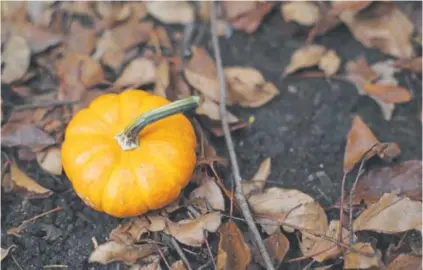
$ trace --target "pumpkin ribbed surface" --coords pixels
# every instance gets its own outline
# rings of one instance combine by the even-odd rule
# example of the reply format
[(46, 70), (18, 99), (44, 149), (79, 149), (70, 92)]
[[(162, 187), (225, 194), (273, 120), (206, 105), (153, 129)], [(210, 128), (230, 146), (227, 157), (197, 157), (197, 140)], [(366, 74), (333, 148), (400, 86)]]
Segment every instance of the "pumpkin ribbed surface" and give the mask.
[(121, 131), (143, 113), (169, 103), (167, 99), (139, 90), (127, 90), (119, 94), (105, 94), (96, 99), (86, 108), (77, 113), (68, 125), (62, 147), (62, 156), (64, 169), (74, 188), (79, 197), (87, 204), (98, 211), (103, 211), (115, 217), (124, 217), (140, 215), (148, 211), (160, 208), (174, 201), (189, 181), (195, 166), (196, 158), (195, 152), (196, 138), (192, 125), (183, 114), (176, 114), (160, 120), (147, 126), (139, 132), (140, 144), (138, 148), (127, 151), (123, 151), (113, 136)]

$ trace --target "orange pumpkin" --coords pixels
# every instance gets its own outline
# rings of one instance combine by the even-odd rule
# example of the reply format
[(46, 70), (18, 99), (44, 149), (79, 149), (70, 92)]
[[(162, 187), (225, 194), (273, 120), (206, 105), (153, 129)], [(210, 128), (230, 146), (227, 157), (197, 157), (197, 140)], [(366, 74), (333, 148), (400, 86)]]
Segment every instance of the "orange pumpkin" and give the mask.
[[(190, 122), (181, 112), (198, 105), (198, 99), (193, 100), (177, 101), (172, 103), (163, 97), (153, 95), (141, 90), (127, 90), (119, 94), (106, 94), (98, 97), (86, 108), (77, 113), (67, 126), (65, 137), (62, 147), (62, 157), (64, 170), (78, 195), (85, 203), (95, 209), (116, 217), (126, 217), (139, 215), (151, 210), (158, 209), (174, 201), (190, 180), (196, 163), (196, 139), (193, 127)], [(131, 132), (135, 134), (129, 147), (122, 147), (126, 142), (118, 137), (124, 134), (127, 141)], [(148, 114), (148, 118), (138, 116)]]

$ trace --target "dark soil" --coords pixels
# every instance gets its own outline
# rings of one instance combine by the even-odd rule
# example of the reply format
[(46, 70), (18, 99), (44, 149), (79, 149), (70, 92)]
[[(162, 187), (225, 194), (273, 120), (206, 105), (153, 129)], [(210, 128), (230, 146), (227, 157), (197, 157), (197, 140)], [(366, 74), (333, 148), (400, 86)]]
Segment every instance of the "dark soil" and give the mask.
[[(272, 157), (272, 172), (269, 180), (281, 187), (298, 189), (311, 195), (327, 208), (340, 196), (340, 184), (343, 172), (342, 165), (347, 133), (354, 115), (360, 115), (381, 141), (396, 141), (402, 150), (399, 160), (421, 159), (422, 138), (421, 123), (418, 117), (421, 97), (421, 84), (406, 73), (398, 75), (402, 86), (406, 86), (415, 96), (412, 102), (397, 106), (391, 121), (385, 121), (377, 104), (368, 97), (359, 96), (354, 86), (341, 81), (312, 78), (307, 79), (289, 78), (281, 80), (280, 76), (294, 50), (301, 46), (307, 33), (291, 25), (284, 24), (275, 11), (265, 21), (258, 31), (252, 35), (235, 32), (229, 39), (221, 39), (224, 66), (251, 66), (261, 71), (265, 78), (275, 83), (282, 93), (263, 107), (256, 109), (230, 108), (232, 112), (246, 120), (253, 114), (256, 118), (252, 126), (233, 134), (242, 174), (247, 179), (251, 177), (262, 160), (268, 157)], [(108, 233), (122, 221), (90, 209), (75, 195), (66, 177), (56, 179), (44, 173), (36, 165), (20, 163), (21, 168), (45, 186), (55, 191), (54, 195), (46, 199), (26, 201), (14, 194), (2, 192), (1, 233), (2, 248), (14, 244), (18, 247), (11, 253), (24, 270), (38, 270), (47, 265), (67, 265), (69, 269), (128, 269), (115, 263), (104, 266), (87, 263), (87, 259), (93, 249), (92, 236), (101, 244), (107, 239)], [(317, 43), (336, 50), (344, 63), (363, 54), (370, 63), (388, 58), (376, 50), (367, 49), (354, 39), (347, 29), (342, 26), (316, 39)], [(20, 238), (6, 234), (7, 229), (18, 226), (22, 221), (49, 210), (61, 205), (65, 210), (45, 216), (27, 225)], [(209, 137), (221, 156), (227, 156), (226, 145), (223, 138)], [(10, 256), (2, 263), (2, 269), (19, 269)], [(308, 262), (282, 265), (282, 269), (302, 269)], [(315, 176), (317, 171), (324, 171), (328, 177), (323, 179)], [(354, 178), (353, 174), (349, 177), (348, 188)], [(370, 160), (369, 165), (382, 163)], [(211, 43), (207, 40), (209, 50)], [(225, 175), (231, 175), (226, 170)]]

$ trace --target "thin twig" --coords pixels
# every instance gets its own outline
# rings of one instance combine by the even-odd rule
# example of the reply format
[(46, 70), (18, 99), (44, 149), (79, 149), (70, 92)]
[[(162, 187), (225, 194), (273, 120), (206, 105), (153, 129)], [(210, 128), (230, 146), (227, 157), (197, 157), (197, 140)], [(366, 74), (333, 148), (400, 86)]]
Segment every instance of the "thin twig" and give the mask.
[(158, 246), (156, 244), (157, 248), (157, 249), (166, 266), (167, 266), (167, 269), (170, 269), (171, 268), (164, 255)]
[(188, 270), (192, 270), (191, 266), (190, 266), (189, 262), (181, 248), (177, 241), (172, 237), (171, 241), (173, 246), (178, 254), (181, 258)]
[(216, 263), (214, 259), (213, 254), (208, 241), (206, 237), (205, 245), (206, 244), (209, 254), (213, 263), (214, 267), (215, 270), (218, 270)]
[(16, 259), (12, 254), (11, 256), (12, 260), (13, 260), (17, 267), (21, 270), (24, 270), (22, 268)]
[(243, 193), (241, 183), (242, 179), (241, 177), (233, 142), (231, 137), (226, 110), (226, 86), (224, 77), (222, 60), (220, 50), (219, 41), (217, 35), (217, 25), (216, 4), (211, 1), (211, 30), (213, 49), (215, 57), (217, 73), (220, 91), (220, 114), (222, 125), (224, 135), (230, 158), (232, 171), (235, 183), (235, 197), (239, 203), (239, 205), (260, 252), (267, 269), (271, 270), (275, 269), (261, 237), (258, 229), (255, 223), (247, 202)]
[(345, 189), (345, 185), (347, 173), (348, 172), (344, 172), (341, 185), (341, 193), (340, 212), (339, 228), (338, 241), (341, 242), (342, 242), (342, 230), (344, 219), (344, 205)]
[(77, 104), (81, 101), (77, 100), (71, 101), (67, 100), (52, 100), (54, 101), (49, 101), (41, 102), (37, 104), (26, 104), (15, 106), (12, 111), (16, 111), (28, 109), (33, 109), (46, 107), (55, 106), (61, 106)]

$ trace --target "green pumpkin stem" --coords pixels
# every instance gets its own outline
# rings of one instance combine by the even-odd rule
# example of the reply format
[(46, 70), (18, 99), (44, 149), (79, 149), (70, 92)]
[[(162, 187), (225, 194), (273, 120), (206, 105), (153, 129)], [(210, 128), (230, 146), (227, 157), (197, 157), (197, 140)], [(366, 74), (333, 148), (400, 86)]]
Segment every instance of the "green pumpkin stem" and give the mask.
[(121, 132), (116, 135), (115, 138), (120, 146), (125, 151), (133, 149), (139, 147), (139, 134), (142, 129), (148, 125), (169, 116), (188, 111), (196, 108), (199, 104), (200, 98), (197, 96), (192, 96), (190, 97), (175, 101), (166, 105), (153, 109), (144, 113), (138, 117), (129, 125)]

